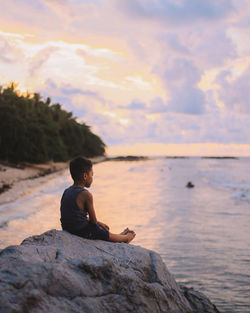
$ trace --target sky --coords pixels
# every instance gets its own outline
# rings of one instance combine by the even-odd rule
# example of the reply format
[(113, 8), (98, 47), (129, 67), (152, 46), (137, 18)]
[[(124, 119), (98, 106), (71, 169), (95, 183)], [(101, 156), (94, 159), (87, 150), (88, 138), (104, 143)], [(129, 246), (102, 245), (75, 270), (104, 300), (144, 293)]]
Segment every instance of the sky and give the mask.
[(101, 137), (108, 147), (107, 154), (172, 155), (237, 155), (250, 156), (250, 0), (81, 0), (0, 0), (0, 85), (5, 86), (14, 80), (20, 91), (39, 92), (45, 99), (49, 96), (53, 103), (59, 102), (64, 109), (71, 111), (77, 119), (90, 125), (92, 130)]

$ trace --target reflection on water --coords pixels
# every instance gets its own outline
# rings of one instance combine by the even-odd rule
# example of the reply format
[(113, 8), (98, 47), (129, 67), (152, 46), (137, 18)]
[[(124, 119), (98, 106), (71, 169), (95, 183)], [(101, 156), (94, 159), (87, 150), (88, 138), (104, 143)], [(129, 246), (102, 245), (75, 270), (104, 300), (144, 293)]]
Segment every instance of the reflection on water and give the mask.
[(68, 184), (72, 184), (65, 170), (64, 175), (60, 174), (55, 178), (51, 179), (39, 188), (35, 188), (33, 192), (30, 193), (18, 200), (8, 204), (0, 205), (0, 226), (3, 225), (0, 229), (0, 247), (2, 248), (8, 245), (19, 244), (24, 238), (47, 231), (49, 229), (53, 228), (60, 229), (60, 213), (58, 209), (62, 190)]
[[(98, 219), (109, 225), (112, 232), (119, 232), (128, 226), (136, 231), (137, 235), (133, 243), (159, 252), (170, 270), (175, 276), (177, 280), (206, 293), (222, 312), (250, 312), (250, 272), (250, 244), (249, 240), (250, 192), (249, 159), (233, 160), (208, 160), (192, 158), (179, 160), (163, 159), (134, 162), (107, 162), (99, 164), (94, 167), (94, 182), (91, 188)], [(12, 244), (18, 244), (26, 237), (34, 234), (38, 234), (52, 228), (60, 229), (59, 217), (59, 203), (62, 191), (72, 183), (67, 170), (35, 191), (15, 202), (0, 206), (0, 231), (1, 247)], [(187, 181), (192, 181), (196, 186), (192, 189), (185, 188)]]

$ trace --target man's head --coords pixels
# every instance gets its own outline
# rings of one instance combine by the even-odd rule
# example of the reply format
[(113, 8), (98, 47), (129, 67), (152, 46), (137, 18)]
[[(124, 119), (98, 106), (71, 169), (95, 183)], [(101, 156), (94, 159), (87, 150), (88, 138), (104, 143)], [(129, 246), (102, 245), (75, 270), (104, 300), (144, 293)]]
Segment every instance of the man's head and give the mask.
[(71, 176), (74, 181), (74, 183), (84, 183), (85, 186), (88, 187), (91, 185), (92, 181), (93, 172), (92, 167), (92, 162), (89, 160), (85, 158), (81, 157), (77, 157), (70, 161), (70, 172)]

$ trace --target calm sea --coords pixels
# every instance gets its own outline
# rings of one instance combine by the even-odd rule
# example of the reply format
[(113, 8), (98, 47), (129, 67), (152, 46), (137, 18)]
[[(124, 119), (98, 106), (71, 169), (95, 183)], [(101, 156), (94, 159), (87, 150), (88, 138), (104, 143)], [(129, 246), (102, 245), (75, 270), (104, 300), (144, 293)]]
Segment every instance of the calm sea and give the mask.
[[(137, 235), (133, 243), (157, 251), (162, 257), (168, 268), (174, 275), (177, 281), (203, 292), (213, 301), (221, 312), (250, 312), (250, 162), (250, 158), (230, 159), (204, 159), (198, 158), (176, 159), (168, 159), (161, 158), (153, 160), (132, 162), (107, 162), (94, 165), (94, 182), (90, 190), (93, 194), (98, 219), (109, 225), (112, 232), (119, 232), (128, 226), (136, 231)], [(36, 188), (15, 202), (0, 205), (0, 247), (20, 243), (25, 237), (35, 234), (39, 234), (52, 228), (60, 229), (59, 216), (59, 204), (61, 192), (72, 183), (67, 170), (64, 173), (48, 178), (48, 182)], [(188, 181), (194, 183), (194, 188), (185, 188)]]

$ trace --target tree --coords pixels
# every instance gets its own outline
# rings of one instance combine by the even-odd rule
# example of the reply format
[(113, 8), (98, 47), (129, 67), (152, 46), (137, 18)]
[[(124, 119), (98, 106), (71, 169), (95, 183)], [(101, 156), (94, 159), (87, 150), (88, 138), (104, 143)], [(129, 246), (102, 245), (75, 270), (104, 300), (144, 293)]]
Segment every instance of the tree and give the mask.
[(59, 161), (64, 161), (77, 155), (83, 155), (89, 157), (105, 154), (105, 145), (100, 137), (92, 133), (90, 127), (84, 123), (78, 123), (71, 112), (63, 110), (59, 103), (51, 104), (51, 99), (48, 97), (44, 102), (39, 93), (22, 95), (18, 94), (15, 88), (15, 84), (11, 83), (9, 87), (5, 88), (0, 86), (0, 159), (12, 162), (20, 162), (25, 161), (37, 163), (50, 160)]

